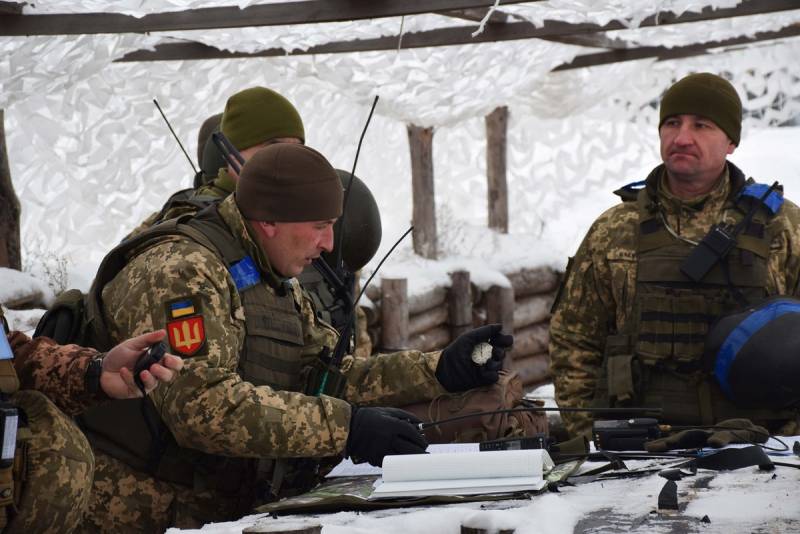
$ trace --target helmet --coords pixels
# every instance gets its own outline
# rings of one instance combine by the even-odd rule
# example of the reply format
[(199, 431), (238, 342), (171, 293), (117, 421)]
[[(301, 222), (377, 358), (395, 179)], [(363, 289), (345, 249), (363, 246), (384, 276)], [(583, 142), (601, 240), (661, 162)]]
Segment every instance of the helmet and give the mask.
[[(376, 202), (370, 190), (362, 180), (353, 174), (352, 185), (349, 189), (349, 193), (345, 193), (346, 204), (344, 212), (334, 226), (334, 243), (336, 247), (342, 238), (341, 249), (341, 256), (347, 268), (352, 272), (358, 271), (368, 263), (377, 251), (381, 241), (382, 231), (380, 213)], [(350, 183), (350, 172), (336, 169), (343, 186), (346, 192)], [(334, 248), (332, 252), (323, 254), (325, 260), (332, 266), (338, 251)]]
[(773, 297), (747, 309), (721, 318), (713, 325), (706, 340), (705, 363), (706, 369), (712, 373), (724, 393), (737, 406), (751, 408), (781, 409), (800, 405), (800, 299), (788, 297)]

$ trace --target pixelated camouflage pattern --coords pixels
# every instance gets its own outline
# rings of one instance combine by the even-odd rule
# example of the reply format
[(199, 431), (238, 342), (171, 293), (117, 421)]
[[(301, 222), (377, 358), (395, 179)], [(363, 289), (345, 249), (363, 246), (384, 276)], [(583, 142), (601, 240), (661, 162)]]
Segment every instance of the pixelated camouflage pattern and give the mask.
[(162, 532), (173, 525), (182, 528), (199, 528), (206, 523), (223, 521), (230, 518), (230, 510), (239, 508), (238, 503), (215, 492), (197, 490), (158, 480), (144, 473), (137, 471), (108, 455), (98, 452), (96, 456), (93, 492), (88, 506), (85, 520), (77, 532), (93, 533)]
[[(550, 324), (550, 355), (557, 400), (560, 407), (585, 407), (590, 405), (602, 364), (606, 338), (609, 334), (624, 331), (635, 318), (631, 313), (636, 297), (637, 261), (637, 246), (636, 229), (639, 219), (636, 202), (624, 202), (606, 211), (593, 223), (575, 255)], [(800, 270), (800, 208), (786, 199), (781, 210), (769, 223), (773, 236), (768, 261), (767, 291), (769, 295), (797, 295)], [(683, 202), (668, 191), (662, 174), (658, 192), (669, 225), (680, 235), (696, 241), (700, 241), (712, 225), (721, 221), (733, 222), (732, 214), (722, 212), (730, 189), (730, 180), (724, 179), (710, 194)], [(562, 414), (569, 434), (574, 435), (591, 433), (591, 414)]]
[(54, 533), (71, 532), (80, 522), (90, 497), (94, 467), (94, 457), (87, 440), (71, 419), (62, 413), (41, 393), (34, 391), (21, 391), (11, 396), (11, 401), (27, 414), (29, 435), (23, 428), (20, 432), (27, 437), (22, 442), (22, 450), (18, 446), (14, 477), (15, 482), (16, 511), (3, 533)]
[[(243, 380), (236, 372), (245, 334), (245, 312), (233, 280), (220, 259), (208, 249), (183, 237), (173, 236), (145, 245), (104, 289), (102, 295), (110, 336), (117, 341), (165, 326), (165, 301), (192, 296), (199, 300), (205, 323), (206, 349), (203, 354), (186, 359), (184, 368), (175, 381), (156, 390), (150, 397), (179, 445), (211, 454), (245, 458), (285, 458), (337, 456), (343, 452), (349, 427), (350, 407), (346, 401), (326, 396), (316, 397), (289, 391), (277, 391), (267, 386), (256, 386)], [(348, 367), (347, 400), (360, 403), (405, 404), (432, 397), (444, 391), (434, 377), (440, 353), (422, 354), (415, 350), (375, 358), (354, 360)], [(271, 295), (281, 283), (260, 248), (255, 245), (231, 195), (230, 196), (219, 204), (220, 215), (236, 238), (260, 269)], [(323, 346), (333, 347), (337, 338), (335, 330), (317, 320), (311, 301), (296, 282), (290, 284), (303, 322), (304, 353), (317, 355)], [(92, 522), (117, 521), (123, 507), (109, 490), (102, 490), (95, 485), (104, 501), (92, 505)], [(147, 485), (132, 481), (126, 495), (135, 500), (146, 495), (152, 482), (144, 474), (140, 474)]]
[(20, 381), (20, 389), (31, 389), (43, 393), (68, 415), (77, 415), (88, 407), (109, 398), (101, 392), (94, 394), (85, 389), (85, 373), (90, 361), (101, 354), (96, 350), (75, 345), (58, 345), (49, 338), (41, 337), (32, 340), (20, 332), (13, 332), (8, 336), (14, 355), (14, 366)]

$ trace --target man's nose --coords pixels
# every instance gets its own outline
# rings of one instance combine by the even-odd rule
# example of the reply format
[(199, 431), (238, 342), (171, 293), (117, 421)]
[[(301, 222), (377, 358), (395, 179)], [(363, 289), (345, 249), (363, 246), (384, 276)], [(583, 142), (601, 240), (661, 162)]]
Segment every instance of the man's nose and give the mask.
[(680, 145), (687, 145), (693, 143), (693, 134), (689, 124), (683, 122), (680, 126), (676, 136), (673, 143)]
[(333, 249), (334, 243), (334, 235), (333, 226), (328, 226), (323, 232), (321, 237), (319, 246), (323, 250), (330, 253)]

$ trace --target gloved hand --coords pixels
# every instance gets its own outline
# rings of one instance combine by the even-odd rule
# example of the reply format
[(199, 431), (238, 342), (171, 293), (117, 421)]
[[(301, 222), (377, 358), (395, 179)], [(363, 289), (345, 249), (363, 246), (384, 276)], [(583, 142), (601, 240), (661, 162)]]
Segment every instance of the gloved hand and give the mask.
[[(474, 329), (463, 334), (443, 350), (435, 374), (437, 379), (447, 391), (453, 393), (496, 383), (498, 379), (506, 349), (511, 347), (513, 343), (513, 336), (501, 334), (501, 325), (493, 324)], [(472, 360), (472, 353), (475, 346), (483, 342), (488, 342), (492, 347), (492, 356), (484, 365), (479, 365)]]
[(667, 437), (647, 442), (643, 445), (648, 452), (657, 453), (675, 449), (684, 449), (706, 447), (720, 448), (732, 443), (766, 443), (770, 433), (763, 427), (753, 424), (749, 419), (729, 419), (716, 424), (715, 426), (728, 428), (732, 430), (714, 430), (692, 429), (682, 431)]
[(374, 466), (382, 466), (384, 456), (388, 455), (411, 454), (420, 454), (424, 453), (428, 445), (427, 441), (416, 425), (423, 423), (416, 416), (403, 410), (389, 407), (360, 407), (352, 406), (350, 429), (346, 446), (345, 455), (351, 458), (354, 463), (368, 462)]

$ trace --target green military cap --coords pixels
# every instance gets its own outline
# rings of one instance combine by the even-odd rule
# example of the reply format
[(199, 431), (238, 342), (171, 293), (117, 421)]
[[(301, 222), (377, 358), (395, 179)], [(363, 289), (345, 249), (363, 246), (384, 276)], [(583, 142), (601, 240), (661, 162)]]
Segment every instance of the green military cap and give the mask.
[(308, 146), (291, 143), (277, 143), (268, 146), (254, 154), (244, 165), (237, 182), (235, 197), (236, 203), (244, 217), (251, 220), (270, 222), (299, 222), (327, 220), (337, 218), (342, 214), (343, 194), (341, 182), (335, 170), (323, 155)]
[(680, 114), (692, 114), (702, 116), (711, 120), (726, 133), (733, 143), (738, 146), (740, 140), (742, 117), (742, 103), (735, 89), (728, 81), (721, 77), (710, 73), (695, 73), (687, 76), (677, 82), (667, 90), (661, 101), (660, 110), (659, 128), (668, 117)]
[(239, 92), (228, 98), (221, 121), (221, 131), (239, 151), (272, 139), (284, 137), (295, 137), (304, 142), (305, 138), (303, 123), (297, 110), (285, 97), (270, 89), (263, 87), (253, 87)]

